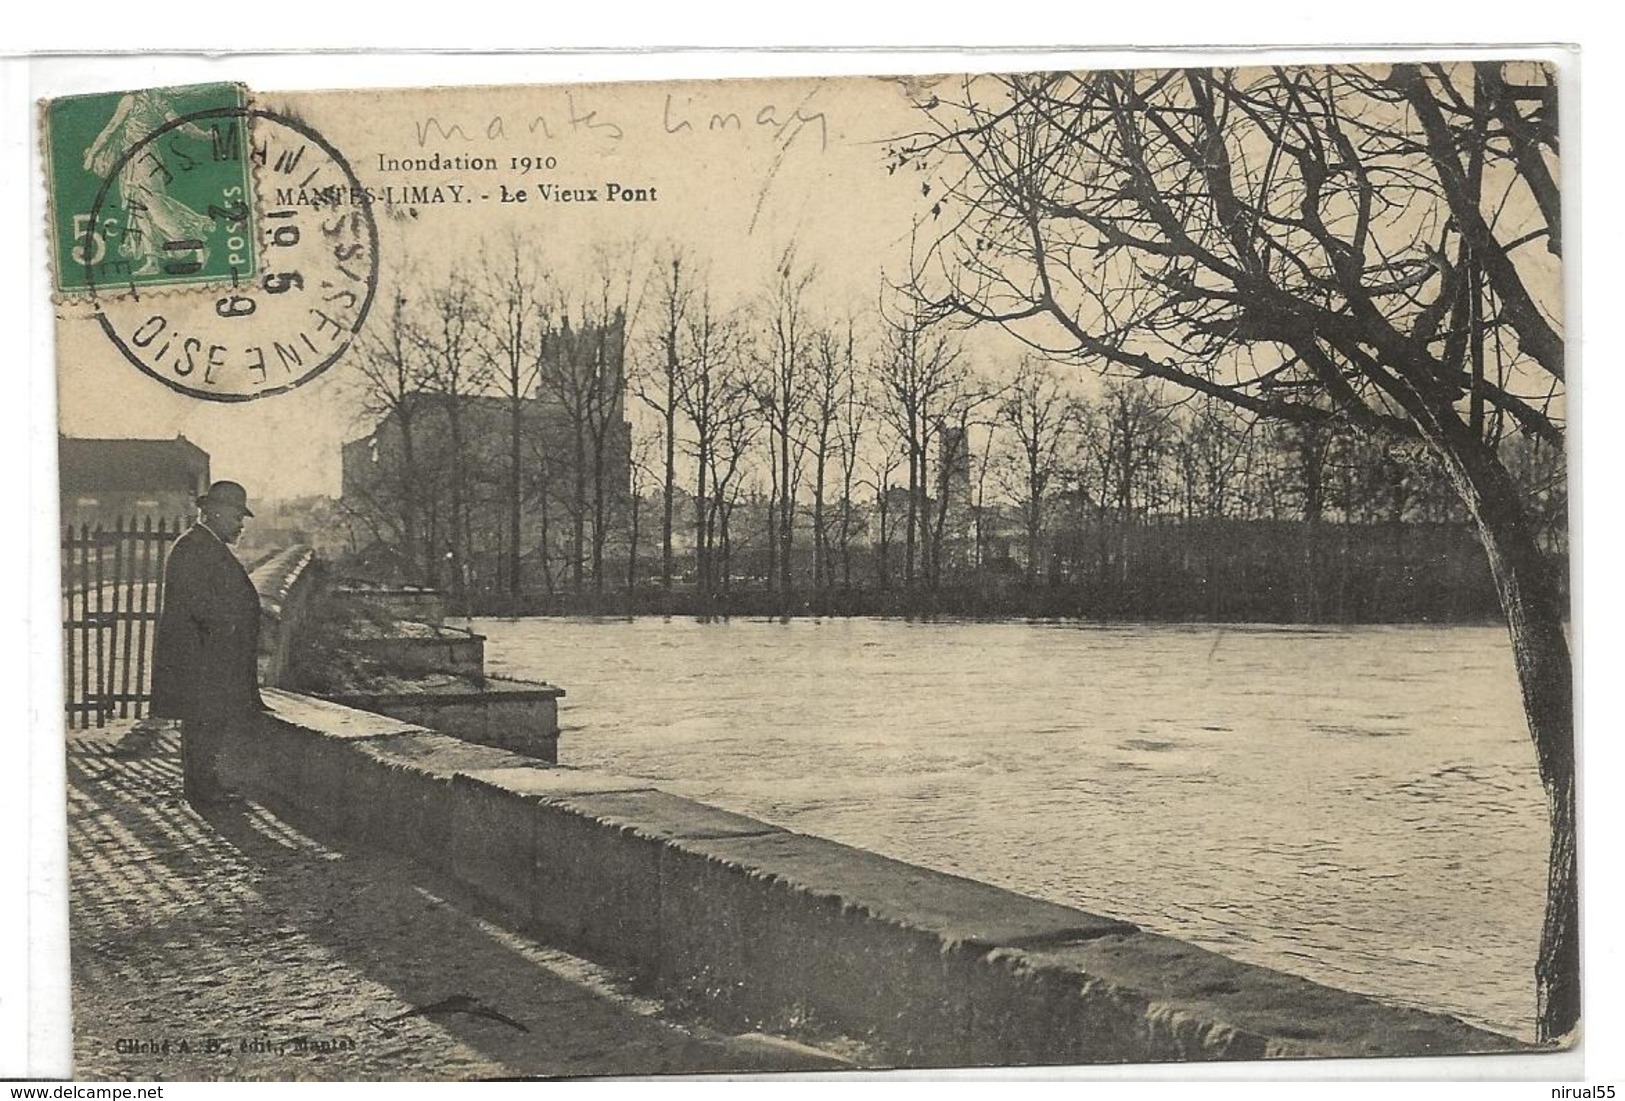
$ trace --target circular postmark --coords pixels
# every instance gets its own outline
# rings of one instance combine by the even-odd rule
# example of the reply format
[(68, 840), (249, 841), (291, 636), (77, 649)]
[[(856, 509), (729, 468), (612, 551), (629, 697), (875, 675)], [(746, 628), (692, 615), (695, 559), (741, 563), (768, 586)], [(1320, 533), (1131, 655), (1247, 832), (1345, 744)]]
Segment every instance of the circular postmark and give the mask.
[(204, 211), (187, 211), (168, 220), (201, 219), (221, 232), (168, 234), (154, 245), (176, 271), (194, 270), (208, 262), (224, 276), (210, 286), (155, 290), (153, 284), (111, 279), (86, 264), (85, 275), (95, 315), (109, 341), (136, 367), (177, 392), (211, 401), (246, 401), (286, 392), (318, 377), (342, 357), (365, 323), (378, 283), (377, 230), (367, 193), (342, 155), (308, 123), (270, 110), (227, 106), (173, 118), (124, 150), (101, 184), (89, 217), (92, 225), (101, 225), (103, 208), (112, 201), (136, 202), (147, 225), (165, 226), (164, 195), (149, 188), (134, 198), (113, 198), (115, 182), (128, 179), (135, 164), (150, 178), (162, 179), (189, 168), (198, 158), (181, 139), (201, 126), (239, 125), (246, 131), (249, 194), (224, 194)]

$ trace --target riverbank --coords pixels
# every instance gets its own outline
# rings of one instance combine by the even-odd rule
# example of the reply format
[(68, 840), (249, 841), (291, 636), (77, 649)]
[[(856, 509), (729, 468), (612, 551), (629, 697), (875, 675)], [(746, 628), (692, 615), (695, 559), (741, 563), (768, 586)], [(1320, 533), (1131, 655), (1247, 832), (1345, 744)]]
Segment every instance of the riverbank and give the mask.
[(1267, 599), (1227, 603), (1221, 610), (1157, 590), (1140, 592), (1114, 587), (1100, 590), (1053, 587), (986, 590), (973, 588), (813, 590), (781, 594), (765, 589), (744, 588), (706, 595), (693, 590), (648, 588), (597, 593), (470, 594), (461, 599), (447, 597), (451, 614), (499, 617), (607, 617), (664, 616), (701, 619), (882, 617), (903, 619), (1032, 620), (1065, 620), (1100, 623), (1118, 622), (1313, 625), (1485, 624), (1503, 621), (1495, 600), (1423, 599), (1394, 609), (1310, 609)]

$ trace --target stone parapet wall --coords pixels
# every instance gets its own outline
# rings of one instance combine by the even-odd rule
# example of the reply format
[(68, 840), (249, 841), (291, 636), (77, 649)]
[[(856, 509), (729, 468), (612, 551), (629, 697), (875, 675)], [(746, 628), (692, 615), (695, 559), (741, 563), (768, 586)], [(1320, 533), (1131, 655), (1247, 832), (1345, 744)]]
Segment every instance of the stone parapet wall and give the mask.
[(471, 632), (449, 627), (433, 627), (418, 635), (381, 637), (354, 637), (347, 639), (345, 644), (348, 648), (365, 655), (402, 674), (445, 673), (467, 676), (482, 676), (484, 669), (484, 637)]
[(301, 623), (316, 582), (316, 559), (313, 549), (304, 545), (296, 545), (276, 552), (258, 564), (249, 574), (260, 597), (262, 618), (259, 663), (260, 682), (266, 686), (281, 683), (289, 661), (294, 639)]
[(1238, 961), (1121, 922), (791, 831), (660, 791), (644, 780), (546, 765), (493, 747), (474, 745), (395, 719), (271, 689), (261, 727), (234, 735), (230, 761), (240, 787), (304, 828), (338, 841), (390, 847), (452, 876), (505, 913), (515, 925), (635, 973), (654, 988), (732, 1025), (835, 1030), (871, 1043), (896, 1066), (1083, 1063), (1436, 1054), (1522, 1050), (1520, 1043), (1442, 1015), (1401, 1008)]
[(445, 616), (443, 595), (439, 590), (417, 587), (394, 587), (355, 584), (339, 586), (338, 591), (342, 594), (363, 599), (374, 606), (384, 609), (397, 618), (434, 625), (443, 625)]
[(326, 697), (337, 703), (378, 713), (464, 740), (506, 750), (552, 764), (558, 761), (558, 701), (566, 692), (556, 686), (483, 677), (477, 685), (462, 687), (447, 685), (416, 691), (388, 692), (351, 692)]

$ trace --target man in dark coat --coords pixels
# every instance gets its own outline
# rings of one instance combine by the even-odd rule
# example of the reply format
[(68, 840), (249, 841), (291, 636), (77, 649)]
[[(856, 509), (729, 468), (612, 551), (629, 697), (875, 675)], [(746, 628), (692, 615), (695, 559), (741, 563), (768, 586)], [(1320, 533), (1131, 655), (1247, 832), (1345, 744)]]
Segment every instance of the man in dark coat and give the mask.
[(259, 596), (245, 569), (229, 548), (241, 534), (245, 517), (252, 517), (242, 485), (219, 480), (199, 499), (200, 519), (174, 542), (165, 566), (163, 602), (155, 634), (151, 710), (153, 717), (180, 718), (185, 795), (194, 806), (217, 803), (227, 794), (220, 775), (220, 750), (223, 732), (230, 724), (246, 721), (263, 706), (259, 693), (257, 664), (260, 611)]

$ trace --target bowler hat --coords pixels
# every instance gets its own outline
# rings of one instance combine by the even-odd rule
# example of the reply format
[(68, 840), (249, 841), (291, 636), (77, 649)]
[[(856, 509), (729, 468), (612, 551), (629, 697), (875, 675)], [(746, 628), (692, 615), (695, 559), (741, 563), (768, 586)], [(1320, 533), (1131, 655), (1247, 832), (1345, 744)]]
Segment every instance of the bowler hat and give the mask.
[(246, 491), (242, 485), (233, 481), (222, 480), (214, 482), (209, 488), (207, 492), (198, 498), (198, 504), (201, 509), (210, 506), (233, 506), (241, 510), (244, 515), (250, 517), (254, 515), (248, 507)]

